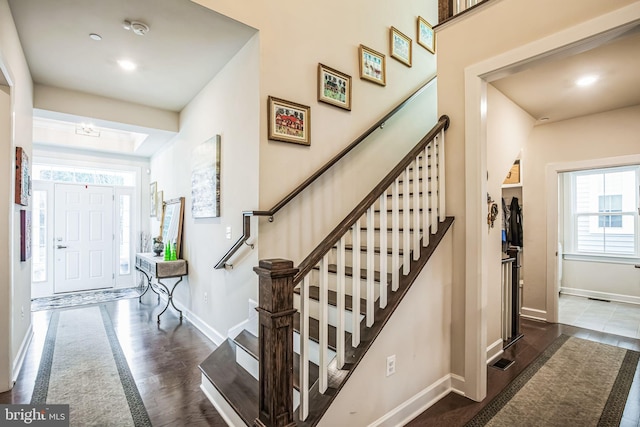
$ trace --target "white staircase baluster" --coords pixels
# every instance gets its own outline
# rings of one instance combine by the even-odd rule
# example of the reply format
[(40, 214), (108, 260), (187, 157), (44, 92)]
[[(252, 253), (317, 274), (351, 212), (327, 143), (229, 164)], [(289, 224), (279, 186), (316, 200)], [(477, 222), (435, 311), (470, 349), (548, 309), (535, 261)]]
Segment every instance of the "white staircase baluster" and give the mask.
[(430, 185), (431, 192), (430, 195), (430, 204), (431, 212), (430, 216), (431, 220), (431, 233), (434, 234), (437, 232), (438, 225), (437, 216), (437, 212), (438, 208), (437, 203), (437, 179), (438, 181), (437, 172), (436, 157), (435, 138), (429, 145), (431, 149), (430, 166), (431, 164), (430, 173), (431, 178)]
[[(366, 294), (366, 323), (367, 327), (371, 327), (374, 322), (374, 302), (375, 297), (374, 292), (374, 273), (375, 269), (374, 262), (375, 249), (374, 208), (372, 205), (367, 211), (367, 247), (366, 251), (367, 255), (366, 283), (367, 287)], [(360, 271), (354, 271), (354, 278), (360, 278)], [(381, 233), (386, 231), (381, 231)]]
[[(357, 347), (360, 342), (360, 282), (353, 274), (352, 279), (352, 299), (353, 303), (352, 312), (352, 346)], [(352, 228), (352, 240), (353, 252), (352, 272), (360, 271), (361, 267), (361, 223), (359, 218)]]
[(328, 254), (325, 254), (323, 258), (320, 262), (319, 305), (319, 368), (320, 372), (319, 379), (319, 389), (320, 393), (325, 393), (328, 387), (328, 327), (329, 323), (328, 312), (328, 283), (329, 279), (328, 270)]
[(410, 229), (410, 217), (411, 199), (409, 182), (410, 176), (410, 165), (404, 170), (403, 183), (403, 222), (402, 226), (403, 232), (402, 231), (403, 241), (403, 275), (408, 275), (410, 271), (410, 254), (411, 250)]
[(345, 275), (345, 238), (344, 236), (338, 241), (337, 256), (337, 285), (336, 289), (337, 297), (337, 305), (336, 346), (337, 366), (340, 370), (344, 366), (345, 360)]
[(400, 247), (399, 232), (399, 180), (397, 177), (392, 186), (392, 291), (396, 291), (399, 287), (400, 254), (399, 245)]
[(300, 399), (299, 416), (300, 420), (304, 420), (308, 417), (309, 409), (309, 298), (310, 274), (307, 274), (304, 278), (300, 288), (300, 374)]
[(387, 264), (388, 242), (387, 231), (388, 227), (387, 222), (387, 198), (388, 194), (386, 189), (380, 197), (380, 226), (381, 232), (380, 237), (379, 260), (380, 267), (379, 270), (380, 274), (379, 305), (381, 308), (385, 308), (387, 304)]
[(417, 156), (414, 162), (415, 168), (413, 176), (413, 191), (414, 195), (413, 216), (413, 243), (412, 247), (413, 251), (413, 260), (417, 261), (420, 256), (420, 195), (420, 186), (419, 182), (420, 174), (420, 163), (419, 156)]
[(438, 192), (439, 196), (439, 217), (440, 223), (446, 219), (445, 198), (445, 148), (444, 143), (445, 139), (444, 134), (444, 128), (440, 132), (438, 139), (438, 182), (439, 188)]
[(423, 237), (422, 241), (424, 247), (428, 246), (429, 242), (430, 235), (429, 228), (429, 170), (428, 145), (423, 152), (422, 190), (423, 192), (422, 206), (423, 212), (422, 218), (423, 220)]

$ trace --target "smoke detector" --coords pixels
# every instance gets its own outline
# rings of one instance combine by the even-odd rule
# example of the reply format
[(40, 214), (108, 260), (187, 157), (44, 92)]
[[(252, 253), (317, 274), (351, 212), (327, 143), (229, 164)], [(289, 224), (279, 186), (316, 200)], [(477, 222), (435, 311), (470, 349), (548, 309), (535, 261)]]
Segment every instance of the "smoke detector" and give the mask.
[(123, 23), (123, 28), (126, 30), (130, 30), (137, 35), (144, 36), (150, 29), (148, 25), (142, 22), (138, 21), (133, 21), (125, 20)]

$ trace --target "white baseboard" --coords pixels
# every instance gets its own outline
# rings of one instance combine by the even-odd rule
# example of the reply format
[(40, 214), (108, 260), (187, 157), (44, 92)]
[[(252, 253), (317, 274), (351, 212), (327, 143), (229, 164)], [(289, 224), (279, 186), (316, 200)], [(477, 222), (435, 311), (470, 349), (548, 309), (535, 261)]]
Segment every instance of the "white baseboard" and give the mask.
[(234, 326), (228, 331), (227, 336), (233, 338), (237, 337), (237, 335), (241, 333), (243, 330), (247, 328), (249, 324), (249, 320), (247, 319)]
[(612, 301), (640, 305), (640, 297), (609, 293), (604, 292), (580, 289), (575, 288), (561, 287), (560, 291), (562, 295), (563, 294), (576, 296), (588, 298), (593, 298)]
[(203, 373), (200, 387), (205, 395), (214, 406), (218, 412), (227, 424), (229, 427), (246, 427), (246, 425), (242, 419), (238, 416), (236, 412), (225, 399), (217, 390), (213, 385)]
[(397, 407), (369, 425), (369, 427), (398, 426), (404, 425), (441, 399), (452, 391), (452, 375), (449, 374), (429, 386), (398, 406)]
[[(177, 308), (183, 312), (183, 316), (194, 326), (201, 332), (211, 341), (217, 346), (221, 345), (227, 338), (210, 326), (196, 315), (190, 310), (181, 303), (175, 300), (173, 301)], [(162, 300), (165, 302), (167, 301), (167, 296), (162, 293), (160, 295)]]
[(12, 373), (12, 383), (15, 384), (25, 359), (28, 349), (33, 337), (33, 330), (32, 325), (29, 325), (28, 331), (27, 331), (16, 356), (13, 362)]
[(547, 321), (547, 313), (545, 310), (531, 309), (533, 308), (522, 307), (520, 313), (522, 317), (534, 320), (543, 321)]
[(503, 339), (499, 339), (487, 347), (486, 354), (487, 363), (488, 365), (492, 363), (497, 359), (503, 354)]
[(451, 381), (452, 391), (459, 395), (464, 396), (465, 396), (465, 392), (463, 391), (465, 388), (465, 378), (461, 376), (455, 374), (451, 374)]

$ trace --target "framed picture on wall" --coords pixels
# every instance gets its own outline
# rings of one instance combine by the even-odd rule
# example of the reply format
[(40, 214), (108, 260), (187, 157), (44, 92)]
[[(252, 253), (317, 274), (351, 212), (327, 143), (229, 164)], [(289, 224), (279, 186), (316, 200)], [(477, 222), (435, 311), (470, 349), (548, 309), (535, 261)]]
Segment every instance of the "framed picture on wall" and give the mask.
[(150, 217), (156, 217), (156, 219), (158, 214), (157, 195), (157, 182), (151, 182), (150, 185), (149, 201), (150, 205)]
[(28, 155), (22, 147), (16, 147), (15, 160), (16, 164), (15, 187), (15, 203), (24, 206), (28, 206), (28, 198), (31, 192), (30, 190), (31, 182), (29, 159)]
[(268, 98), (268, 139), (273, 140), (293, 143), (310, 146), (310, 126), (311, 122), (310, 111), (310, 107), (270, 96)]
[(385, 86), (386, 84), (386, 59), (385, 55), (361, 44), (359, 47), (360, 78), (366, 80)]
[(412, 65), (412, 40), (407, 36), (394, 27), (390, 27), (390, 56), (411, 68)]
[(201, 218), (211, 218), (220, 216), (220, 202), (221, 148), (221, 136), (217, 135), (195, 147), (192, 153), (192, 168), (191, 183), (192, 205), (192, 217), (196, 219)]
[(30, 211), (22, 209), (20, 212), (20, 261), (23, 262), (29, 260), (31, 257), (31, 251), (32, 239), (31, 235), (32, 231), (32, 216)]
[(431, 25), (422, 17), (418, 17), (417, 24), (417, 42), (431, 53), (435, 54), (435, 33)]
[(322, 64), (318, 64), (318, 101), (334, 105), (347, 110), (351, 110), (351, 77), (332, 68)]

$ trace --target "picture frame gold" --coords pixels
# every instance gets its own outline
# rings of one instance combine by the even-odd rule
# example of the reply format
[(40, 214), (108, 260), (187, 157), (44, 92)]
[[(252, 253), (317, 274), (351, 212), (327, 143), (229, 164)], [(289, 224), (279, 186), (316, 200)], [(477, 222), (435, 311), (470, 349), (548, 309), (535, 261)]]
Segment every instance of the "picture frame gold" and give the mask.
[(432, 26), (429, 22), (420, 16), (419, 16), (417, 20), (417, 43), (419, 44), (433, 54), (435, 54), (436, 50), (436, 36)]
[(351, 111), (351, 106), (352, 80), (350, 76), (323, 64), (318, 63), (318, 101), (339, 107)]
[(311, 118), (310, 107), (305, 105), (270, 96), (268, 98), (268, 139), (272, 140), (292, 143), (309, 146), (311, 142)]
[(360, 43), (359, 50), (359, 59), (360, 79), (367, 80), (383, 86), (386, 86), (386, 56), (383, 54)]
[(412, 67), (412, 39), (394, 27), (392, 25), (389, 32), (390, 46), (390, 56), (407, 66)]

